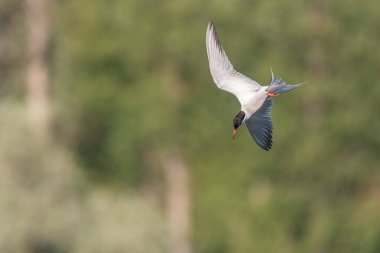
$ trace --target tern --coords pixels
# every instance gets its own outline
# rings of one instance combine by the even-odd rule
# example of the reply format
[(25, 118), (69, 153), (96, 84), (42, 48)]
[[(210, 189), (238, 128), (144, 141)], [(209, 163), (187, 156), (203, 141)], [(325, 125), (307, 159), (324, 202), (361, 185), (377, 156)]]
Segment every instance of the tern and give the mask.
[(233, 118), (233, 131), (232, 138), (234, 139), (240, 126), (245, 123), (251, 135), (256, 143), (265, 150), (269, 151), (272, 146), (272, 136), (273, 126), (270, 113), (273, 102), (271, 98), (277, 96), (281, 93), (289, 91), (303, 84), (301, 83), (294, 85), (288, 84), (281, 78), (274, 75), (271, 68), (271, 80), (268, 86), (264, 86), (244, 75), (236, 71), (227, 56), (220, 42), (217, 34), (215, 25), (210, 21), (207, 28), (206, 37), (206, 45), (211, 75), (217, 87), (233, 94), (239, 101), (241, 105), (241, 111)]

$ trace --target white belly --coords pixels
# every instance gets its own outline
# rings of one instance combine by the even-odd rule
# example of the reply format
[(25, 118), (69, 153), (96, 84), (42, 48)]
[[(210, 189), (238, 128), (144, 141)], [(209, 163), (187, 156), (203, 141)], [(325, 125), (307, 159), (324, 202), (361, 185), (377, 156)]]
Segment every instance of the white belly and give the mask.
[(241, 108), (246, 114), (245, 120), (246, 118), (246, 120), (250, 118), (263, 104), (266, 99), (267, 95), (267, 92), (265, 91), (265, 87), (262, 87), (261, 89), (256, 92), (252, 93), (246, 103), (242, 104)]

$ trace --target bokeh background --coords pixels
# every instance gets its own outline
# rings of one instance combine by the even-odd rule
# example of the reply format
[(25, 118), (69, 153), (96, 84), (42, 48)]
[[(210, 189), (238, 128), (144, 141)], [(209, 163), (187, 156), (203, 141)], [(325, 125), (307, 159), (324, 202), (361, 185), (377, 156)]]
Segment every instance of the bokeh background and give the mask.
[[(19, 253), (117, 253), (121, 252), (140, 253), (244, 253), (249, 252), (380, 253), (380, 80), (380, 2), (373, 0), (257, 1), (239, 0), (219, 1), (183, 0), (179, 1), (119, 0), (0, 0), (0, 252)], [(227, 54), (237, 69), (265, 85), (270, 81), (270, 69), (290, 83), (307, 82), (304, 86), (276, 98), (273, 110), (274, 146), (270, 152), (263, 151), (254, 143), (246, 129), (241, 129), (235, 141), (231, 139), (233, 117), (240, 109), (239, 103), (232, 95), (217, 89), (210, 76), (205, 47), (205, 31), (210, 18), (214, 21)]]

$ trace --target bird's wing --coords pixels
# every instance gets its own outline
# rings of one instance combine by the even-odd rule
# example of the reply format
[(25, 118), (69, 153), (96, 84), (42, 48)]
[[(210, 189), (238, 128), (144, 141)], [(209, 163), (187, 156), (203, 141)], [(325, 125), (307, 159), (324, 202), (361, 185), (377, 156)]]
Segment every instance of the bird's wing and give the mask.
[(246, 122), (247, 127), (251, 135), (256, 143), (261, 147), (267, 151), (271, 149), (272, 143), (272, 131), (273, 127), (270, 115), (271, 111), (272, 104), (272, 100), (268, 97), (259, 110), (256, 111)]
[(256, 91), (262, 87), (255, 81), (249, 78), (238, 72), (234, 69), (225, 52), (222, 46), (219, 41), (215, 26), (212, 22), (209, 22), (207, 29), (206, 36), (206, 44), (207, 52), (211, 74), (214, 81), (219, 88), (229, 92), (235, 95), (239, 100), (242, 103), (246, 102), (247, 93)]

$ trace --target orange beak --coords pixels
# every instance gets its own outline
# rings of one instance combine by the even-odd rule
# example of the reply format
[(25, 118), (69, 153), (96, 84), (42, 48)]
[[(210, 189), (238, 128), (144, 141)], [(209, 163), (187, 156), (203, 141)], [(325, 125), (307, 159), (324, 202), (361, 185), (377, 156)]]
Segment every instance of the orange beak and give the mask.
[(232, 136), (233, 140), (234, 139), (237, 133), (237, 129), (234, 129)]

